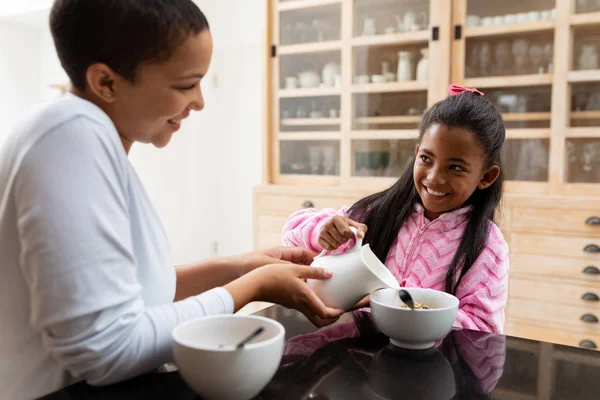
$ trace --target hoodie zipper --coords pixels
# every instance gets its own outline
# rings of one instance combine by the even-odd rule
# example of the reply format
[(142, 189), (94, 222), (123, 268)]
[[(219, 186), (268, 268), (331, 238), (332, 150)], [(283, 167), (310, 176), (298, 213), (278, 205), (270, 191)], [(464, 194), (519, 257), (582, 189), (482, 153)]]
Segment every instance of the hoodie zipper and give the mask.
[(430, 226), (436, 222), (439, 218), (429, 222), (425, 223), (424, 215), (421, 215), (420, 222), (419, 232), (418, 232), (416, 237), (411, 243), (404, 259), (404, 265), (402, 271), (406, 271), (412, 259), (414, 251), (418, 244), (423, 234)]

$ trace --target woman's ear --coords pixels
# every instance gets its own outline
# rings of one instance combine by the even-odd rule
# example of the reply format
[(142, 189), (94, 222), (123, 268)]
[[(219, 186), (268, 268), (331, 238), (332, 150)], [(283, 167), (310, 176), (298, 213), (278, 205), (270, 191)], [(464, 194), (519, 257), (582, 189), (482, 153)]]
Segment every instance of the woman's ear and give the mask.
[(89, 66), (86, 73), (86, 82), (89, 89), (94, 95), (106, 102), (110, 103), (114, 102), (116, 95), (114, 84), (115, 82), (115, 73), (110, 67), (102, 63), (96, 63)]
[(487, 170), (486, 170), (482, 176), (480, 181), (477, 187), (479, 189), (485, 189), (492, 185), (498, 178), (500, 174), (500, 168), (498, 165), (494, 165)]

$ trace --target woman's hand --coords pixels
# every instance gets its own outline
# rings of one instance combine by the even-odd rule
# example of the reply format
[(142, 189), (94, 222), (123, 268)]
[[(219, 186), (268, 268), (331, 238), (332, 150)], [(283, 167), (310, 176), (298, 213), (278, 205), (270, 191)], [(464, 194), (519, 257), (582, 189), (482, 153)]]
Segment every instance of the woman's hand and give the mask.
[(310, 265), (317, 254), (312, 251), (304, 248), (284, 247), (276, 247), (268, 249), (257, 251), (230, 257), (231, 264), (240, 266), (240, 277), (260, 267), (271, 264), (280, 264), (287, 263), (305, 265)]
[(176, 266), (177, 283), (175, 300), (180, 300), (229, 283), (260, 267), (270, 264), (303, 264), (307, 265), (311, 263), (316, 254), (310, 250), (299, 248), (278, 247), (235, 256), (214, 258), (196, 263)]
[(234, 299), (235, 311), (252, 301), (262, 301), (274, 303), (300, 311), (317, 327), (328, 325), (338, 320), (345, 311), (325, 306), (307, 284), (305, 279), (314, 279), (325, 280), (330, 278), (332, 274), (321, 268), (295, 264), (272, 264), (254, 270), (241, 278), (225, 286)]
[(342, 216), (334, 216), (325, 223), (319, 235), (318, 240), (319, 245), (328, 251), (335, 250), (350, 239), (354, 238), (354, 233), (348, 228), (355, 227), (358, 231), (358, 237), (363, 238), (368, 229), (366, 225)]

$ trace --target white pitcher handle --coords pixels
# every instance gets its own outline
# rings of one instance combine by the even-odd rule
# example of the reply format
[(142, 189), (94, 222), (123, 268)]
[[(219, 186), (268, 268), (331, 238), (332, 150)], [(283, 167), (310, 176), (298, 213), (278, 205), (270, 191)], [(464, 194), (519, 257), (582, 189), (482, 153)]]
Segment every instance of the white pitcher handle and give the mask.
[(348, 228), (353, 232), (355, 239), (356, 242), (354, 247), (352, 248), (360, 249), (362, 246), (363, 239), (358, 236), (358, 229), (352, 226)]
[[(357, 228), (353, 227), (349, 227), (349, 228), (352, 232), (354, 234), (355, 240), (355, 244), (353, 248), (351, 249), (360, 249), (362, 246), (363, 239), (358, 237), (358, 232)], [(322, 257), (326, 255), (328, 251), (324, 249), (316, 258)]]

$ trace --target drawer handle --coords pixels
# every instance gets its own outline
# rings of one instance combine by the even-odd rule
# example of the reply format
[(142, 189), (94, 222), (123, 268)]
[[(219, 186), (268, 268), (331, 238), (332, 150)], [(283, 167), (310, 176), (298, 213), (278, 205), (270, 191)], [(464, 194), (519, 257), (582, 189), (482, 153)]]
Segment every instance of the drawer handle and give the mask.
[(585, 348), (592, 349), (596, 349), (597, 347), (595, 343), (593, 341), (589, 340), (582, 340), (579, 344), (580, 347)]
[(591, 314), (584, 314), (581, 318), (582, 321), (589, 323), (598, 323), (599, 321), (597, 317), (595, 315)]
[(600, 253), (600, 248), (598, 245), (592, 244), (590, 244), (584, 247), (584, 252), (591, 253)]
[(582, 297), (583, 300), (588, 301), (595, 302), (600, 301), (600, 299), (596, 294), (592, 293), (585, 293)]
[(306, 208), (314, 208), (314, 204), (309, 200), (307, 200), (303, 203), (303, 207)]
[(589, 275), (600, 275), (600, 269), (594, 266), (588, 266), (584, 268), (583, 273)]
[(600, 217), (594, 216), (592, 216), (586, 220), (586, 224), (589, 225), (600, 225)]

